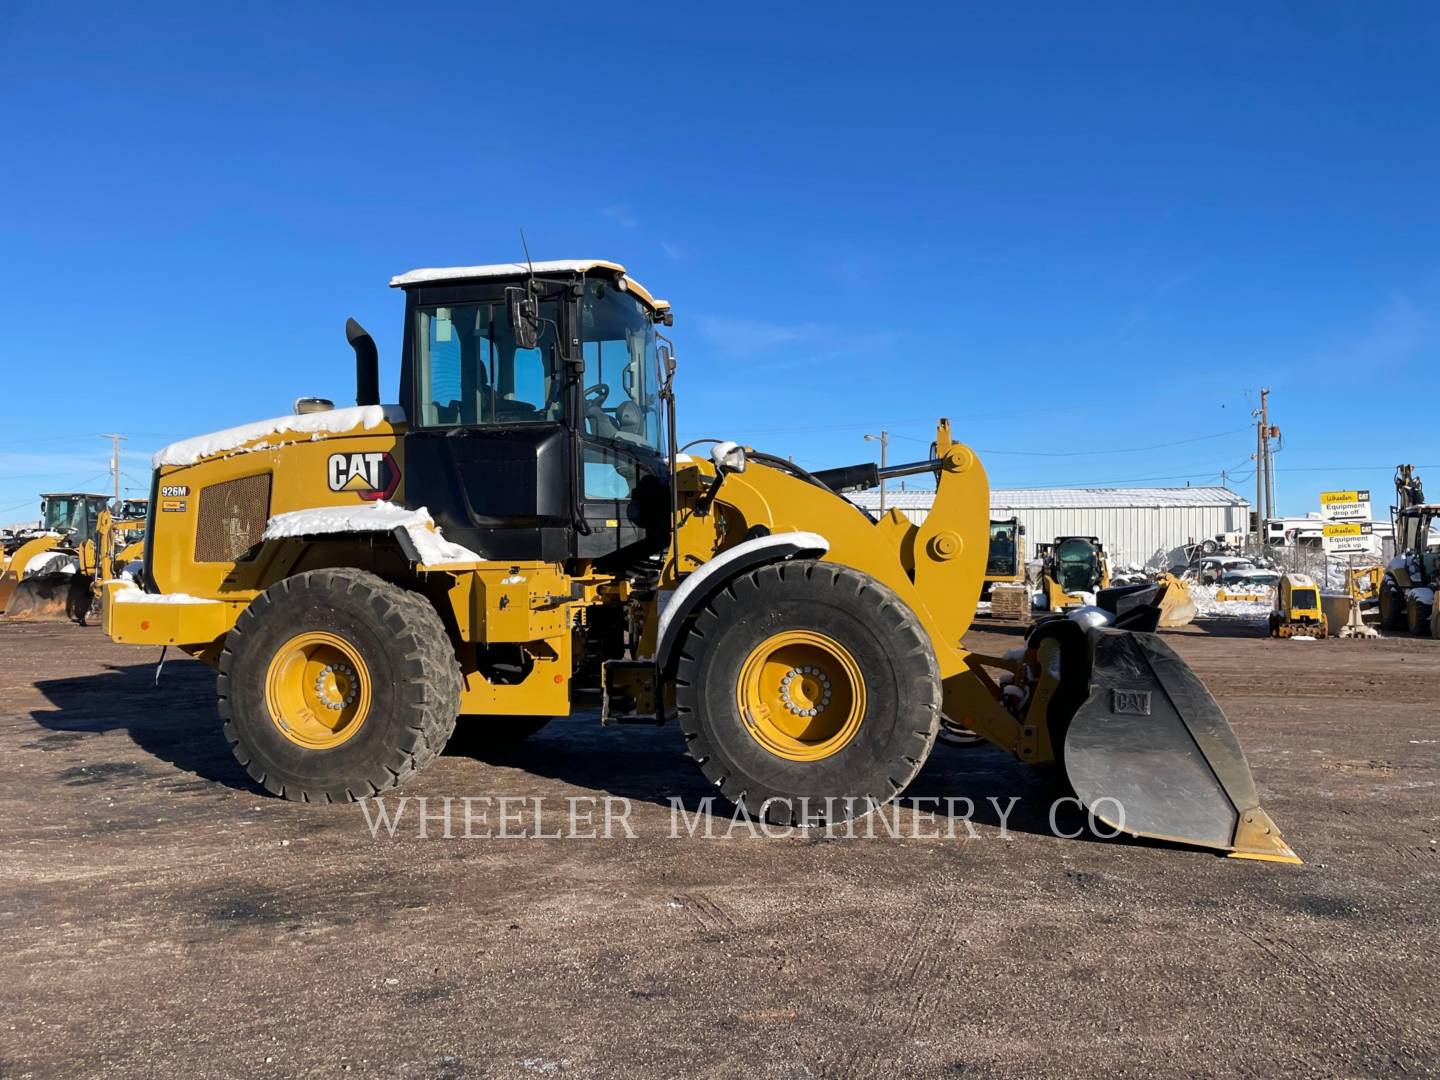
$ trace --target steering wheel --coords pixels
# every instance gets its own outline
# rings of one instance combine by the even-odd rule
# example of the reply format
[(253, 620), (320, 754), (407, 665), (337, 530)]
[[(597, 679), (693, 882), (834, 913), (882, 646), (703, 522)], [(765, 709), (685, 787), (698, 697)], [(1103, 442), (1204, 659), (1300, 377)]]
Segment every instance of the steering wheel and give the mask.
[(611, 388), (607, 383), (597, 383), (583, 390), (584, 401), (587, 407), (601, 407), (608, 398)]

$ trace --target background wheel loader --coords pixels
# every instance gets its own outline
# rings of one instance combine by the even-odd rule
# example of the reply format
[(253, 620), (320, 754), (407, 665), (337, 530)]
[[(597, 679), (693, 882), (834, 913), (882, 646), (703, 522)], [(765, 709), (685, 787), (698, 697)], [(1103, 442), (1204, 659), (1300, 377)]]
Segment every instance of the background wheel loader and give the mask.
[(99, 520), (109, 501), (107, 496), (88, 493), (54, 493), (41, 495), (41, 534), (16, 550), (0, 573), (0, 609), (7, 619), (71, 619), (83, 624), (91, 607), (92, 591), (97, 571), (97, 537)]
[(1440, 587), (1440, 539), (1433, 530), (1440, 518), (1440, 504), (1425, 503), (1422, 481), (1411, 465), (1399, 465), (1395, 477), (1397, 500), (1391, 510), (1396, 554), (1384, 571), (1379, 591), (1380, 625), (1385, 631), (1404, 631), (1417, 635), (1431, 635), (1440, 622), (1436, 617), (1435, 591)]
[[(1069, 785), (1084, 804), (1121, 830), (1250, 857), (1297, 861), (1262, 808), (1239, 744), (1205, 687), (1154, 633), (1156, 589), (1116, 590), (1112, 613), (1088, 628), (1063, 617), (1038, 624), (1018, 657), (981, 657), (962, 646), (981, 589), (988, 546), (988, 482), (981, 462), (940, 423), (931, 458), (881, 471), (871, 463), (811, 474), (779, 456), (709, 439), (707, 456), (676, 447), (670, 348), (658, 331), (671, 312), (613, 262), (566, 261), (414, 271), (391, 280), (406, 296), (399, 406), (380, 406), (375, 343), (352, 319), (346, 330), (357, 360), (357, 406), (276, 418), (172, 445), (156, 455), (142, 585), (105, 583), (104, 627), (117, 642), (177, 646), (215, 666), (225, 737), (255, 782), (290, 800), (331, 802), (372, 796), (394, 787), (434, 758), (459, 727), (471, 740), (512, 739), (595, 695), (603, 723), (675, 721), (696, 766), (728, 800), (769, 821), (816, 826), (860, 815), (899, 794), (924, 765), (943, 715)], [(921, 526), (892, 511), (874, 521), (836, 492), (922, 472), (937, 478), (934, 506)]]

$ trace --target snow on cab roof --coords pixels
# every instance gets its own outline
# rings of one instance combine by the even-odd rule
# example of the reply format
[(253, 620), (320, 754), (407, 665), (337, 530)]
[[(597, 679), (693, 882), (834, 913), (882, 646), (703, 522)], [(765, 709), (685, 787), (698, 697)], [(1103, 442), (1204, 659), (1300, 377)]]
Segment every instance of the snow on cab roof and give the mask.
[(526, 274), (533, 270), (537, 274), (574, 272), (585, 273), (597, 269), (611, 270), (622, 277), (626, 286), (657, 310), (664, 310), (670, 307), (667, 301), (657, 299), (639, 283), (626, 275), (625, 266), (612, 261), (595, 259), (537, 261), (533, 263), (507, 263), (467, 266), (417, 269), (392, 277), (390, 281), (391, 287), (405, 287), (426, 283), (477, 280)]

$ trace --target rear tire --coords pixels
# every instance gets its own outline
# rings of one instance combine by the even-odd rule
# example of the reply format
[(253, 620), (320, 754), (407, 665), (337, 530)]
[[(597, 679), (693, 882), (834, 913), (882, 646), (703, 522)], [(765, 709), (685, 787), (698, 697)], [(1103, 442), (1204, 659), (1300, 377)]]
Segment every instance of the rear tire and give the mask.
[(819, 824), (859, 816), (901, 793), (922, 767), (933, 746), (940, 719), (940, 671), (927, 635), (911, 609), (891, 589), (857, 570), (807, 559), (763, 566), (732, 580), (706, 602), (683, 641), (676, 673), (676, 713), (691, 756), (722, 794), (751, 817), (779, 824)]
[(1386, 576), (1382, 581), (1379, 593), (1380, 628), (1387, 631), (1399, 631), (1406, 628), (1406, 604), (1405, 595), (1392, 577)]
[(326, 569), (306, 572), (279, 582), (251, 602), (228, 636), (219, 661), (218, 704), (227, 742), (250, 776), (269, 791), (292, 801), (343, 802), (375, 795), (395, 787), (433, 760), (444, 746), (456, 722), (462, 680), (453, 648), (437, 612), (426, 598), (359, 569)]

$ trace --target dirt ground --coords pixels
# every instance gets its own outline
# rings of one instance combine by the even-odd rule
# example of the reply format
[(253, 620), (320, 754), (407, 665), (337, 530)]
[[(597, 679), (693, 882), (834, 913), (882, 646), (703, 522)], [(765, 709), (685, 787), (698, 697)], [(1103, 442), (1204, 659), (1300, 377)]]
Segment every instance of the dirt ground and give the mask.
[[(932, 1076), (1425, 1075), (1440, 1072), (1440, 849), (1440, 641), (1274, 642), (1252, 629), (1211, 625), (1166, 635), (1221, 701), (1247, 751), (1262, 797), (1304, 866), (1240, 861), (1163, 845), (1056, 838), (1048, 828), (1049, 793), (1025, 768), (996, 751), (938, 748), (909, 795), (976, 799), (975, 839), (951, 819), (901, 813), (902, 836), (764, 838), (741, 828), (725, 838), (672, 837), (671, 796), (693, 809), (707, 793), (674, 728), (601, 729), (591, 716), (558, 721), (509, 756), (445, 756), (403, 790), (412, 800), (393, 836), (371, 832), (358, 806), (292, 806), (254, 788), (221, 741), (208, 668), (173, 657), (154, 686), (155, 651), (114, 646), (92, 627), (0, 624), (0, 851), (0, 1075), (551, 1076)], [(541, 832), (603, 830), (604, 798), (628, 799), (631, 839), (614, 819), (611, 839), (501, 837), (495, 803), (466, 839), (457, 803), (448, 840), (437, 818), (420, 838), (413, 800), (504, 796), (542, 799)], [(1014, 631), (989, 623), (969, 644), (992, 652), (1015, 644)], [(506, 831), (535, 833), (534, 811), (515, 801)], [(1020, 797), (1004, 828), (985, 797)]]

